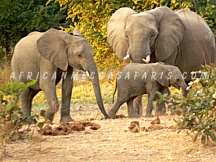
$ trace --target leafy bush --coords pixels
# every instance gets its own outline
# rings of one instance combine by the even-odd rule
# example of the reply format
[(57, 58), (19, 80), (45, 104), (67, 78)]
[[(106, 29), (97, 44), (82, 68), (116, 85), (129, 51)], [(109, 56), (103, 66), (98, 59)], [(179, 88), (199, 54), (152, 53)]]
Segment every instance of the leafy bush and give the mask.
[[(0, 138), (5, 139), (11, 139), (18, 134), (19, 134), (19, 129), (25, 124), (29, 124), (29, 126), (32, 124), (36, 124), (38, 119), (39, 115), (36, 115), (24, 118), (22, 116), (22, 112), (20, 107), (19, 106), (19, 96), (22, 90), (24, 90), (30, 86), (35, 84), (37, 82), (35, 81), (30, 82), (26, 84), (25, 84), (21, 82), (15, 82), (9, 81), (7, 85), (5, 86), (0, 86), (0, 127), (1, 131)], [(42, 127), (44, 123), (38, 123), (38, 126)]]
[(195, 138), (194, 136), (194, 141), (196, 141), (198, 136), (201, 136), (201, 140), (202, 144), (206, 143), (211, 139), (216, 142), (216, 133), (215, 135), (216, 129), (216, 69), (213, 65), (209, 66), (206, 65), (202, 71), (196, 72), (201, 76), (190, 83), (191, 88), (186, 98), (185, 98), (177, 93), (173, 94), (175, 95), (170, 96), (159, 94), (159, 102), (166, 102), (168, 106), (172, 113), (177, 113), (178, 115), (182, 114), (182, 118), (178, 120), (174, 120), (177, 122), (181, 129), (187, 129), (191, 131), (196, 133)]
[[(12, 52), (12, 47), (23, 37), (27, 35), (31, 32), (36, 30), (37, 31), (45, 31), (52, 27), (53, 28), (59, 28), (60, 25), (66, 27), (73, 23), (66, 20), (66, 13), (64, 10), (60, 10), (59, 4), (52, 2), (47, 6), (46, 4), (47, 0), (1, 0), (0, 3), (0, 46), (6, 50), (7, 55)], [(0, 57), (1, 59), (1, 54)]]

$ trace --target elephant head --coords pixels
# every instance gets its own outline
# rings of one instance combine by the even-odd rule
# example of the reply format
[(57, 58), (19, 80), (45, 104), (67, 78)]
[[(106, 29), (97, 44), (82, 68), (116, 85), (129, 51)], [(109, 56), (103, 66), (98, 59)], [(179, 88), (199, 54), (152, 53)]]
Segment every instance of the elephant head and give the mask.
[(171, 69), (170, 86), (171, 85), (176, 88), (179, 89), (180, 89), (180, 87), (184, 90), (188, 89), (187, 88), (187, 85), (181, 72), (178, 67), (174, 66), (172, 66)]
[(50, 61), (58, 68), (64, 71), (67, 71), (68, 67), (68, 66), (85, 71), (92, 75), (92, 77), (91, 77), (95, 95), (99, 107), (101, 111), (106, 118), (109, 118), (104, 108), (101, 93), (99, 82), (98, 73), (96, 65), (94, 61), (92, 48), (91, 47), (89, 43), (80, 33), (77, 29), (75, 29), (73, 35), (71, 35), (63, 31), (54, 29), (50, 29), (41, 36), (37, 41), (37, 46), (38, 50), (42, 57), (43, 57)]
[[(183, 23), (178, 15), (167, 7), (162, 7), (156, 8), (152, 10), (140, 13), (137, 13), (131, 9), (126, 7), (124, 7), (119, 9), (113, 14), (108, 23), (107, 29), (108, 35), (107, 40), (109, 44), (113, 50), (120, 59), (126, 58), (130, 58), (134, 62), (139, 63), (146, 62), (146, 63), (150, 62), (163, 61), (170, 57), (174, 52), (179, 45), (182, 40), (185, 28)], [(150, 56), (153, 54), (155, 56)]]
[(164, 87), (167, 87), (172, 86), (178, 89), (180, 89), (181, 86), (185, 91), (187, 88), (186, 82), (185, 82), (182, 74), (178, 67), (170, 65), (164, 65), (157, 63), (153, 69), (152, 67), (152, 71), (153, 71), (157, 74), (156, 81), (161, 85)]

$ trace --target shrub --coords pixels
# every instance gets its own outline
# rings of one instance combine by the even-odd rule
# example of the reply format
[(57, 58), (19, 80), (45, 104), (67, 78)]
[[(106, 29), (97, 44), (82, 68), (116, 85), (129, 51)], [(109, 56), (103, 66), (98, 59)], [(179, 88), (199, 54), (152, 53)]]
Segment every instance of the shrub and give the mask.
[[(19, 106), (19, 96), (22, 90), (24, 90), (30, 86), (35, 84), (36, 81), (28, 82), (30, 83), (25, 84), (21, 82), (15, 82), (9, 81), (7, 85), (3, 86), (0, 86), (0, 127), (1, 131), (0, 138), (6, 140), (10, 139), (11, 141), (15, 137), (16, 139), (20, 137), (16, 135), (19, 134), (19, 130), (24, 124), (28, 123), (30, 127), (31, 124), (36, 124), (39, 116), (40, 115), (36, 115), (24, 118), (22, 116), (22, 112), (20, 107)], [(44, 123), (38, 123), (38, 126), (42, 127)]]
[(166, 102), (168, 107), (172, 113), (177, 113), (178, 115), (182, 114), (182, 118), (174, 121), (180, 126), (180, 130), (183, 129), (187, 129), (195, 133), (194, 142), (200, 135), (202, 144), (208, 143), (210, 139), (216, 142), (216, 133), (215, 135), (216, 129), (216, 67), (212, 66), (205, 65), (203, 70), (196, 73), (199, 77), (190, 83), (191, 88), (186, 98), (185, 98), (177, 93), (171, 96), (163, 95), (159, 93), (159, 98), (158, 102)]

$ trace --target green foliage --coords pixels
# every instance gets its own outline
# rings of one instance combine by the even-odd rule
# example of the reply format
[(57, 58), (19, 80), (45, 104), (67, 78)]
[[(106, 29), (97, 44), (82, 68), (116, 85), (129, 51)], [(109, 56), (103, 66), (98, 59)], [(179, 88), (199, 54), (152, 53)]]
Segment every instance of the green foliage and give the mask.
[(47, 6), (45, 5), (47, 1), (48, 0), (1, 0), (0, 3), (0, 46), (1, 46), (6, 49), (6, 54), (9, 54), (11, 51), (11, 47), (13, 47), (21, 38), (25, 36), (29, 33), (36, 30), (39, 31), (44, 31), (52, 27), (53, 28), (57, 28), (61, 25), (64, 25), (66, 27), (68, 22), (66, 20), (65, 12), (64, 10), (60, 10), (60, 7), (58, 3), (49, 3), (51, 4)]
[(165, 101), (172, 113), (182, 114), (183, 118), (179, 120), (175, 120), (182, 129), (187, 129), (191, 131), (196, 133), (194, 140), (195, 142), (198, 136), (201, 136), (201, 142), (204, 144), (209, 141), (210, 137), (214, 141), (216, 141), (216, 133), (215, 135), (216, 129), (216, 67), (205, 65), (204, 70), (197, 72), (202, 76), (206, 76), (195, 79), (190, 85), (191, 87), (186, 99), (177, 93), (171, 96), (166, 96), (160, 95), (160, 102)]
[[(109, 47), (106, 40), (107, 38), (107, 23), (114, 12), (121, 7), (129, 7), (133, 9), (138, 12), (142, 12), (148, 10), (153, 9), (160, 6), (167, 6), (175, 11), (183, 8), (187, 8), (192, 10), (196, 12), (206, 19), (207, 22), (214, 32), (216, 37), (216, 26), (215, 22), (216, 14), (216, 5), (214, 0), (205, 0), (201, 1), (197, 0), (126, 0), (128, 1), (120, 0), (91, 0), (87, 1), (79, 0), (74, 1), (68, 0), (55, 0), (56, 3), (57, 1), (62, 9), (67, 9), (67, 19), (71, 19), (74, 24), (81, 32), (84, 36), (90, 43), (95, 53), (94, 57), (97, 65), (100, 69), (107, 71), (111, 69), (116, 69), (120, 68), (122, 63), (112, 51)], [(72, 25), (71, 28), (63, 29), (70, 33), (74, 27)], [(48, 3), (54, 1), (53, 0), (49, 0)]]
[[(15, 82), (9, 81), (7, 85), (5, 86), (0, 86), (0, 126), (1, 132), (0, 137), (4, 139), (4, 138), (8, 138), (13, 139), (14, 135), (18, 134), (19, 133), (19, 129), (25, 124), (32, 124), (36, 124), (38, 119), (39, 115), (36, 115), (24, 118), (22, 117), (22, 113), (21, 108), (17, 105), (19, 105), (19, 96), (21, 92), (30, 86), (34, 85), (37, 81), (35, 80), (26, 84), (25, 84), (21, 82)], [(38, 126), (41, 127), (43, 126), (43, 123), (38, 123)]]
[(193, 0), (195, 1), (191, 3), (193, 4), (192, 7), (190, 9), (194, 11), (198, 11), (196, 12), (203, 17), (206, 21), (208, 25), (209, 25), (213, 32), (215, 37), (216, 37), (216, 1), (214, 0), (206, 0), (202, 1), (198, 0)]

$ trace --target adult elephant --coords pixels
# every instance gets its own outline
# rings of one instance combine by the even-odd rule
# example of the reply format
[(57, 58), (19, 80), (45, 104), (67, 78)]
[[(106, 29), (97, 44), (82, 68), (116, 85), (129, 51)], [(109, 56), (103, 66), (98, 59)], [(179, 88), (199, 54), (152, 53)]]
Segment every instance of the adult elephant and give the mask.
[(23, 112), (25, 117), (29, 116), (31, 115), (32, 101), (34, 97), (38, 92), (42, 90), (44, 92), (49, 105), (45, 118), (48, 120), (52, 121), (54, 115), (59, 109), (59, 105), (56, 93), (56, 85), (62, 78), (62, 94), (61, 117), (61, 122), (68, 122), (73, 121), (70, 115), (70, 104), (73, 85), (73, 70), (74, 68), (86, 71), (92, 75), (91, 77), (94, 90), (97, 102), (100, 109), (103, 114), (106, 118), (109, 118), (104, 108), (100, 88), (97, 68), (93, 58), (93, 52), (91, 47), (89, 43), (80, 33), (77, 29), (74, 30), (74, 34), (72, 35), (60, 30), (52, 29), (52, 28), (47, 31), (43, 33), (39, 32), (32, 32), (27, 36), (23, 38), (16, 44), (14, 52), (12, 59), (12, 66), (13, 74), (15, 81), (21, 81), (27, 83), (33, 79), (37, 79), (36, 84), (23, 91), (21, 94), (21, 99)]
[(215, 41), (213, 33), (203, 18), (191, 11), (185, 9), (174, 12), (167, 7), (160, 7), (144, 12), (138, 13), (131, 9), (126, 7), (117, 10), (110, 19), (107, 26), (108, 36), (107, 41), (113, 50), (120, 59), (129, 59), (134, 63), (164, 62), (164, 63), (177, 66), (184, 75), (186, 83), (192, 80), (190, 75), (191, 71), (195, 71), (201, 69), (201, 65), (216, 63), (215, 48)]

